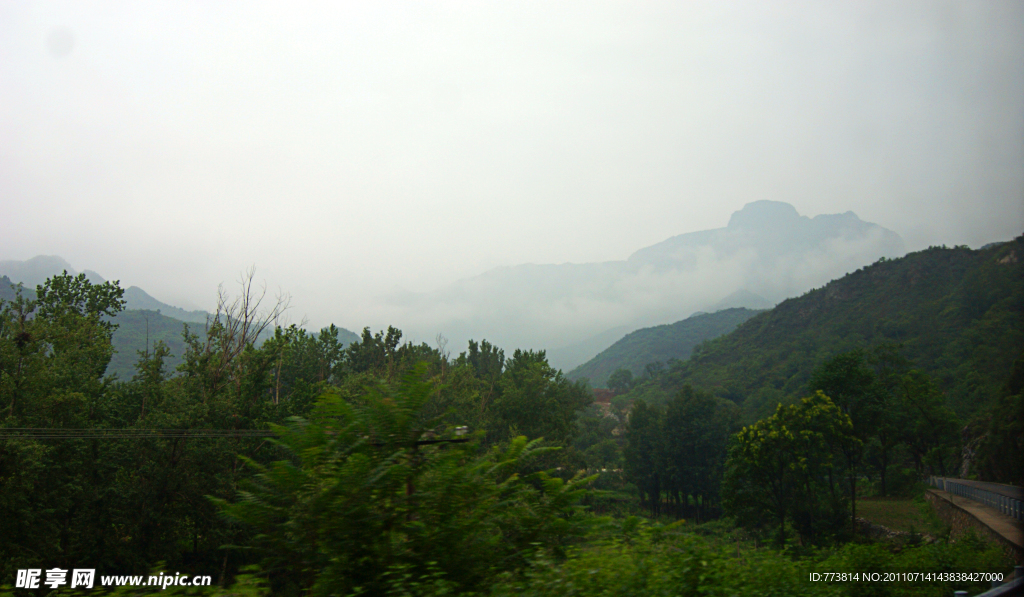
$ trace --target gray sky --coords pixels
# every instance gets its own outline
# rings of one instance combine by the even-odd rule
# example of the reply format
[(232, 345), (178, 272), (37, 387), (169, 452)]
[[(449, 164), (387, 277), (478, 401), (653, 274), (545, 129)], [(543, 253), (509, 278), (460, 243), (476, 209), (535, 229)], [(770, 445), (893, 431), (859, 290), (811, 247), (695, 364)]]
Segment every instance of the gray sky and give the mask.
[(390, 323), (373, 297), (401, 291), (430, 291), (500, 264), (613, 261), (676, 234), (721, 226), (748, 201), (771, 199), (789, 202), (805, 215), (851, 211), (901, 234), (909, 249), (1010, 239), (1024, 230), (1024, 2), (691, 2), (647, 3), (545, 2), (402, 3), (4, 2), (0, 2), (0, 260), (54, 254), (178, 305), (212, 308), (218, 282), (231, 286), (241, 270), (255, 263), (259, 278), (294, 295), (292, 318), (353, 328)]

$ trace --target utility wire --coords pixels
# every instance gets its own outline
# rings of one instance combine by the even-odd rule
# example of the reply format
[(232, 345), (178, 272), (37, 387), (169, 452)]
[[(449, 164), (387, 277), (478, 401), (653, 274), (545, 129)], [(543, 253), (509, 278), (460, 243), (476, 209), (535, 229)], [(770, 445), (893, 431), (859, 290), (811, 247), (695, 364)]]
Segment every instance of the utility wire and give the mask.
[[(131, 439), (164, 438), (206, 439), (217, 438), (259, 438), (276, 437), (278, 433), (268, 430), (240, 429), (105, 429), (102, 428), (84, 429), (26, 428), (0, 428), (0, 440), (21, 438), (42, 439)], [(457, 438), (453, 439), (430, 439), (414, 441), (415, 445), (425, 445), (445, 443), (466, 443), (469, 438)], [(387, 444), (380, 442), (370, 442), (375, 446), (382, 446)], [(399, 444), (411, 442), (395, 442)]]
[(90, 438), (176, 438), (185, 437), (189, 438), (272, 437), (277, 436), (274, 432), (267, 430), (235, 429), (228, 430), (208, 429), (106, 429), (102, 428), (84, 429), (25, 428), (0, 428), (0, 439), (15, 438), (75, 439)]

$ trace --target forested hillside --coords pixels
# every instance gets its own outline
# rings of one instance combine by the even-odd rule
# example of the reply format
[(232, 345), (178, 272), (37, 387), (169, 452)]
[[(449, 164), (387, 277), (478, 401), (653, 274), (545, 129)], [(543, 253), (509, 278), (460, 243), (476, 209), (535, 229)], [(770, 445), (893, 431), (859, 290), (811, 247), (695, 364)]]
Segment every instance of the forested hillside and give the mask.
[[(105, 375), (115, 349), (110, 339), (124, 311), (123, 291), (115, 283), (91, 284), (85, 277), (63, 274), (46, 281), (34, 294), (0, 304), (0, 569), (0, 585), (10, 582), (18, 568), (30, 568), (41, 561), (67, 568), (86, 563), (101, 570), (143, 574), (159, 562), (179, 570), (233, 576), (243, 564), (264, 561), (246, 548), (225, 550), (225, 545), (259, 545), (275, 585), (288, 590), (307, 586), (322, 568), (380, 595), (389, 571), (408, 565), (412, 553), (424, 554), (423, 566), (438, 564), (438, 552), (451, 554), (440, 566), (467, 586), (480, 586), (488, 573), (521, 565), (526, 554), (558, 545), (577, 531), (560, 524), (561, 517), (574, 511), (583, 485), (548, 478), (541, 470), (571, 463), (571, 456), (552, 455), (518, 435), (545, 439), (548, 446), (565, 446), (574, 433), (575, 415), (591, 401), (588, 389), (549, 367), (543, 352), (515, 350), (511, 356), (483, 341), (455, 358), (423, 344), (403, 343), (401, 331), (369, 332), (346, 347), (336, 325), (312, 334), (295, 326), (273, 328), (282, 305), (255, 312), (251, 286), (183, 342), (183, 362), (174, 376), (168, 366), (169, 347), (152, 336), (174, 333), (173, 320), (138, 311), (123, 321), (136, 330), (150, 320), (150, 351), (136, 356), (135, 375), (116, 381)], [(331, 434), (322, 450), (339, 463), (351, 456), (342, 497), (331, 489), (318, 503), (342, 498), (359, 510), (341, 515), (334, 509), (300, 508), (270, 522), (244, 505), (230, 506), (256, 477), (257, 470), (297, 450), (309, 456), (300, 430), (297, 444), (269, 445), (264, 435), (296, 416), (306, 416)], [(325, 543), (300, 540), (288, 549), (249, 531), (295, 518), (295, 523), (344, 543), (320, 552)], [(472, 443), (418, 447), (420, 438), (454, 438), (456, 426), (472, 429)], [(356, 562), (331, 559), (351, 549), (366, 555)], [(459, 499), (472, 506), (479, 518), (469, 521)], [(293, 477), (283, 492), (297, 491)]]
[(630, 333), (589, 361), (572, 370), (567, 376), (571, 379), (588, 379), (593, 387), (605, 387), (612, 372), (622, 368), (628, 370), (635, 376), (639, 376), (648, 364), (688, 359), (694, 348), (702, 342), (718, 337), (729, 332), (761, 311), (742, 308), (731, 308), (712, 313), (699, 313), (676, 323), (645, 328)]
[(122, 380), (129, 379), (136, 373), (136, 365), (140, 358), (139, 351), (151, 350), (160, 342), (164, 343), (169, 351), (164, 364), (170, 372), (182, 363), (186, 346), (182, 335), (187, 325), (193, 333), (200, 332), (205, 325), (194, 323), (187, 323), (163, 315), (157, 311), (141, 310), (126, 310), (116, 315), (112, 321), (118, 326), (112, 336), (112, 343), (115, 351), (107, 368), (106, 375), (115, 375)]
[(634, 396), (660, 401), (688, 384), (741, 404), (747, 421), (770, 415), (778, 402), (788, 402), (805, 393), (812, 369), (828, 358), (841, 352), (885, 344), (899, 344), (904, 357), (934, 378), (956, 413), (965, 418), (994, 401), (1010, 374), (1011, 366), (1024, 347), (1024, 236), (1015, 240), (981, 249), (934, 247), (893, 260), (881, 260), (797, 298), (790, 299), (740, 325), (733, 333), (700, 345), (690, 360), (669, 366), (656, 380), (646, 382), (632, 391)]
[[(141, 351), (151, 350), (159, 342), (163, 342), (170, 351), (165, 359), (165, 365), (169, 371), (174, 371), (184, 360), (184, 356), (187, 346), (182, 333), (187, 328), (191, 334), (204, 334), (206, 323), (186, 322), (165, 316), (161, 312), (145, 310), (126, 310), (117, 314), (112, 320), (117, 326), (111, 338), (115, 352), (107, 369), (107, 375), (117, 375), (121, 380), (129, 379), (135, 374)], [(347, 329), (337, 327), (340, 345), (344, 347), (358, 340), (358, 336)]]
[[(157, 310), (128, 308), (113, 315), (111, 321), (115, 326), (111, 340), (114, 352), (106, 371), (106, 375), (115, 375), (122, 380), (130, 379), (136, 372), (136, 365), (140, 358), (140, 352), (151, 350), (161, 341), (169, 351), (164, 358), (164, 364), (168, 371), (174, 371), (183, 361), (186, 348), (183, 332), (187, 329), (193, 334), (203, 334), (208, 314), (198, 311), (188, 311), (165, 305), (153, 298), (137, 287), (132, 287), (124, 291), (125, 307), (131, 307), (133, 296), (136, 303), (140, 301), (170, 308), (171, 313), (188, 315), (188, 321), (166, 316), (162, 309)], [(0, 276), (0, 300), (13, 301), (17, 294), (11, 280), (5, 276)], [(359, 338), (354, 332), (338, 327), (339, 341), (344, 348)], [(22, 290), (26, 298), (35, 298), (35, 288)], [(199, 315), (203, 315), (203, 320), (199, 322)]]
[[(904, 491), (924, 474), (950, 471), (959, 452), (958, 422), (921, 372), (903, 366), (876, 376), (859, 352), (809, 352), (801, 394), (813, 394), (742, 430), (734, 402), (685, 386), (660, 404), (635, 401), (630, 415), (616, 404), (591, 404), (591, 389), (549, 366), (544, 351), (516, 350), (510, 355), (484, 340), (453, 357), (442, 347), (402, 342), (402, 331), (369, 331), (347, 346), (335, 325), (313, 334), (297, 327), (275, 328), (282, 304), (255, 311), (251, 284), (182, 342), (182, 362), (173, 376), (167, 364), (171, 348), (153, 335), (174, 333), (173, 321), (148, 312), (125, 313), (122, 288), (64, 274), (47, 280), (34, 295), (0, 305), (0, 596), (19, 570), (94, 566), (100, 574), (141, 574), (174, 571), (216, 579), (210, 594), (373, 595), (563, 595), (562, 586), (579, 587), (578, 595), (694, 594), (711, 583), (724, 595), (835, 594), (829, 587), (804, 581), (811, 571), (907, 569), (1002, 571), (1008, 567), (998, 549), (967, 540), (892, 551), (885, 544), (852, 545), (858, 495), (876, 486), (881, 495)], [(837, 319), (864, 308), (858, 297), (887, 291), (862, 280), (875, 271), (927, 288), (911, 298), (937, 303), (923, 311), (996, 327), (1019, 311), (1019, 289), (1002, 286), (1006, 271), (1019, 270), (1020, 242), (984, 251), (938, 249), (875, 266), (792, 302), (749, 320), (733, 333), (704, 345), (702, 354), (634, 387), (632, 396), (665, 394), (699, 363), (754, 330), (754, 340), (809, 343), (809, 327), (787, 323), (792, 312), (816, 322), (820, 300), (850, 300)], [(1020, 433), (999, 414), (1020, 403), (1019, 372), (986, 425), (988, 442), (977, 446), (983, 462), (996, 466)], [(108, 377), (118, 320), (136, 332), (149, 318), (150, 350), (137, 359), (132, 377)], [(958, 299), (957, 284), (934, 274), (935, 260), (995, 289), (975, 301)], [(1004, 345), (978, 331), (975, 344), (987, 351)], [(766, 541), (780, 548), (815, 546), (804, 554), (764, 550)], [(935, 331), (906, 329), (908, 346)], [(978, 583), (935, 583), (929, 586), (978, 589)], [(713, 522), (697, 527), (671, 518)]]

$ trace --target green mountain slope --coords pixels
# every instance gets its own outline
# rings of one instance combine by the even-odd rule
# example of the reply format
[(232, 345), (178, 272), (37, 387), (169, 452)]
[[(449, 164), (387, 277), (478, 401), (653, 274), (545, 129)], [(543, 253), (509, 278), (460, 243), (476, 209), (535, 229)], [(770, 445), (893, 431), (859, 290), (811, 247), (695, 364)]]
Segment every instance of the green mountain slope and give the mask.
[[(30, 297), (34, 299), (34, 291), (37, 285), (43, 284), (45, 280), (64, 271), (74, 275), (78, 273), (67, 261), (58, 256), (37, 256), (24, 261), (5, 260), (0, 262), (0, 298), (7, 296), (8, 300), (13, 296), (8, 290), (8, 284), (22, 282)], [(137, 286), (125, 287), (124, 299), (128, 310), (140, 310), (159, 311), (164, 315), (182, 321), (204, 324), (209, 314), (201, 310), (191, 311), (161, 302)], [(82, 270), (92, 284), (101, 284), (107, 280), (92, 270)]]
[[(147, 350), (147, 336), (150, 350), (159, 341), (163, 341), (170, 350), (170, 355), (166, 361), (167, 370), (171, 371), (182, 362), (185, 346), (182, 336), (185, 322), (165, 316), (156, 311), (144, 310), (126, 310), (118, 314), (113, 320), (118, 326), (112, 338), (112, 343), (116, 351), (107, 369), (107, 375), (114, 375), (123, 380), (130, 379), (135, 373), (135, 366), (139, 358), (138, 352)], [(205, 324), (191, 322), (187, 324), (193, 333), (199, 333), (205, 328)]]
[[(205, 329), (207, 313), (200, 311), (188, 311), (162, 303), (135, 286), (124, 291), (128, 309), (119, 313), (113, 320), (118, 326), (112, 338), (112, 343), (116, 351), (107, 369), (107, 375), (114, 375), (123, 380), (131, 379), (135, 372), (135, 366), (139, 358), (139, 352), (153, 347), (159, 341), (163, 341), (170, 350), (170, 355), (166, 361), (167, 371), (172, 371), (182, 362), (185, 346), (182, 335), (186, 322), (193, 333), (201, 333)], [(0, 300), (12, 301), (16, 296), (12, 279), (5, 275), (0, 275)], [(338, 337), (344, 347), (360, 338), (354, 332), (341, 328)], [(34, 288), (24, 288), (26, 298), (34, 299), (36, 295)], [(48, 267), (53, 265), (42, 258), (38, 258), (31, 263), (41, 262)], [(162, 312), (165, 308), (182, 319), (167, 316)], [(103, 279), (94, 274), (94, 283), (102, 283)], [(153, 309), (137, 308), (141, 305), (153, 305)], [(9, 265), (16, 262), (3, 262)]]
[(204, 324), (210, 314), (202, 310), (190, 311), (164, 303), (154, 298), (137, 286), (131, 286), (125, 290), (124, 298), (126, 302), (126, 308), (132, 310), (141, 310), (158, 311), (165, 316), (182, 321)]
[(16, 290), (11, 287), (15, 284), (10, 278), (4, 275), (0, 275), (0, 300), (13, 301), (17, 296)]
[(667, 362), (673, 359), (685, 360), (689, 357), (693, 349), (702, 342), (718, 337), (729, 332), (761, 311), (742, 308), (731, 308), (712, 313), (697, 314), (676, 323), (640, 329), (628, 334), (589, 361), (571, 371), (567, 376), (573, 380), (588, 378), (593, 387), (603, 387), (611, 373), (620, 368), (628, 369), (635, 375), (640, 374), (648, 363)]
[(551, 366), (564, 371), (569, 371), (580, 366), (593, 358), (622, 338), (628, 333), (635, 330), (635, 327), (625, 326), (618, 326), (586, 339), (557, 348), (547, 350), (548, 361)]
[(687, 362), (675, 363), (660, 376), (633, 390), (634, 396), (656, 401), (675, 392), (686, 383), (741, 403), (748, 421), (768, 415), (778, 403), (803, 395), (811, 372), (819, 363), (839, 352), (886, 343), (903, 343), (903, 355), (934, 378), (944, 392), (951, 407), (965, 418), (990, 403), (998, 394), (1024, 344), (1024, 236), (983, 250), (937, 247), (892, 260), (882, 260), (796, 298), (790, 299), (740, 325), (734, 332), (702, 345)]

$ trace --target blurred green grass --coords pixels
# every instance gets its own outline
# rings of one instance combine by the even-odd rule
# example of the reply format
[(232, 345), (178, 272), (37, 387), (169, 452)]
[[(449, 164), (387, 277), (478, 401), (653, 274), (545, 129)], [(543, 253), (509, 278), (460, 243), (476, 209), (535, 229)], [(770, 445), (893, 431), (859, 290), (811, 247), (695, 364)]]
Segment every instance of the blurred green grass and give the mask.
[(946, 525), (937, 517), (929, 504), (921, 498), (870, 497), (857, 500), (857, 516), (897, 531), (925, 533), (935, 536), (944, 536), (947, 531)]

